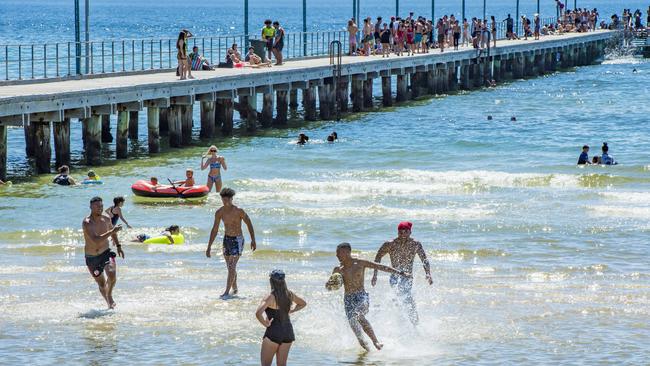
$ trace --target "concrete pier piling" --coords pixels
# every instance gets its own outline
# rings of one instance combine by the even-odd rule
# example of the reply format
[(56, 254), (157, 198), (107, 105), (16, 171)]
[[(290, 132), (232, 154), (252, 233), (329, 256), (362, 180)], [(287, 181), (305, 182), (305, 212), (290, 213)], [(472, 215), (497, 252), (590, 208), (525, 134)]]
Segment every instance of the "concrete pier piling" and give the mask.
[(48, 174), (52, 171), (50, 169), (51, 159), (51, 147), (50, 138), (51, 134), (50, 125), (50, 121), (42, 121), (32, 122), (34, 130), (34, 151), (35, 165), (37, 174)]
[(356, 113), (364, 110), (364, 85), (365, 75), (361, 74), (353, 75), (351, 84), (352, 88), (351, 92), (352, 104), (352, 111)]
[(26, 157), (31, 158), (35, 156), (35, 132), (33, 124), (28, 122), (24, 124), (25, 147)]
[(338, 82), (337, 89), (336, 94), (337, 92), (338, 105), (339, 111), (343, 113), (348, 112), (349, 108), (349, 87), (350, 79), (347, 75), (343, 79)]
[(147, 116), (148, 138), (148, 149), (149, 153), (158, 153), (160, 150), (160, 136), (159, 127), (160, 109), (156, 107), (147, 107)]
[(139, 128), (139, 112), (137, 111), (130, 111), (129, 114), (130, 114), (129, 119), (129, 126), (128, 137), (130, 140), (134, 140), (136, 141), (138, 140)]
[(181, 114), (181, 105), (174, 104), (169, 108), (168, 117), (168, 130), (169, 146), (173, 148), (177, 148), (182, 146), (182, 137)]
[(302, 94), (302, 99), (304, 114), (304, 119), (307, 121), (314, 121), (317, 119), (316, 112), (316, 94), (317, 94), (315, 86), (308, 86), (307, 88), (303, 89)]
[(276, 117), (273, 121), (273, 125), (278, 126), (285, 126), (288, 122), (289, 97), (289, 90), (282, 90), (278, 89), (276, 92)]
[(193, 103), (189, 104), (183, 104), (180, 106), (181, 120), (181, 140), (183, 145), (190, 145), (192, 141), (193, 119)]
[(408, 84), (407, 75), (401, 70), (396, 77), (396, 102), (403, 102), (409, 99), (408, 89)]
[(216, 125), (220, 125), (221, 132), (223, 136), (228, 136), (232, 135), (233, 131), (233, 125), (234, 103), (232, 97), (224, 97), (222, 98), (218, 96), (215, 105), (215, 115)]
[(210, 138), (214, 137), (215, 133), (215, 101), (200, 101), (200, 138)]
[(128, 154), (128, 148), (127, 139), (130, 114), (128, 111), (119, 111), (118, 114), (117, 128), (116, 139), (116, 159), (123, 159), (127, 158)]
[(55, 160), (57, 168), (63, 165), (70, 165), (70, 159), (71, 155), (70, 148), (70, 119), (65, 117), (62, 121), (53, 123), (54, 149), (55, 147)]
[(262, 128), (266, 128), (270, 127), (273, 123), (274, 96), (272, 90), (269, 89), (268, 91), (263, 93), (262, 101), (262, 106), (261, 113), (258, 114), (259, 122)]
[(169, 118), (170, 108), (168, 107), (161, 107), (160, 109), (159, 122), (159, 131), (161, 136), (168, 136), (169, 128)]
[(326, 83), (321, 84), (323, 85), (318, 86), (319, 107), (319, 116), (321, 120), (328, 120), (332, 119), (332, 113), (330, 99), (330, 84)]
[(102, 164), (101, 149), (102, 145), (101, 140), (101, 121), (102, 117), (99, 115), (91, 115), (91, 116), (80, 121), (85, 126), (86, 132), (85, 154), (86, 160), (86, 164), (92, 166), (98, 166)]
[(373, 84), (374, 80), (373, 78), (368, 76), (363, 82), (363, 108), (367, 110), (372, 109), (373, 107)]
[(101, 139), (102, 143), (109, 143), (113, 142), (113, 136), (111, 132), (110, 123), (110, 115), (102, 115), (101, 124), (102, 122), (102, 130)]
[(382, 105), (386, 107), (392, 106), (393, 102), (392, 93), (392, 78), (389, 69), (387, 72), (383, 73), (381, 77), (382, 83)]

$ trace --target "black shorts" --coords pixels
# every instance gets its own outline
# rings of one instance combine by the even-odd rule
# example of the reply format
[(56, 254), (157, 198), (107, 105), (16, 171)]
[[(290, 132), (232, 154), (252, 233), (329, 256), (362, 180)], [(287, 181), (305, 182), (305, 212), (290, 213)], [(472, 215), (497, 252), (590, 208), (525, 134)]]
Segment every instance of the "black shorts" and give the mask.
[(115, 260), (116, 254), (109, 249), (100, 254), (96, 256), (90, 256), (86, 255), (85, 259), (88, 269), (93, 277), (99, 277), (103, 273), (105, 265), (111, 264), (115, 264)]
[(223, 256), (239, 256), (243, 253), (244, 241), (244, 237), (240, 235), (241, 236), (224, 236), (223, 243)]
[(279, 51), (282, 51), (283, 47), (283, 42), (279, 42), (273, 46), (273, 49), (275, 49)]
[(438, 34), (437, 39), (439, 44), (444, 42), (445, 41), (445, 37), (444, 34)]

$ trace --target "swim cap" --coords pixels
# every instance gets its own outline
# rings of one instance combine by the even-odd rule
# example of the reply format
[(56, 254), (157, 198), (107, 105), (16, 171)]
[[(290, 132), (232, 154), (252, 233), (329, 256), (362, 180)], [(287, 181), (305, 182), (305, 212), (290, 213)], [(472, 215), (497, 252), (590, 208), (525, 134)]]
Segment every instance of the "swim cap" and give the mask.
[(285, 274), (282, 270), (278, 269), (275, 269), (270, 273), (270, 277), (277, 280), (284, 280), (285, 276)]
[(413, 224), (410, 222), (404, 221), (406, 222), (403, 222), (399, 223), (398, 228), (398, 230), (404, 230), (406, 229), (411, 230)]

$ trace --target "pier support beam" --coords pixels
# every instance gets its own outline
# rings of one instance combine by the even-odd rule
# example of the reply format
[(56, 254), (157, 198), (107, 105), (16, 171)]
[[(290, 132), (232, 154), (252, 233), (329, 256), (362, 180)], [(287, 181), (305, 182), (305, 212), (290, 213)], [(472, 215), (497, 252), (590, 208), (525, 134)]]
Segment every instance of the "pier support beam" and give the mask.
[(259, 119), (260, 125), (264, 128), (270, 127), (273, 123), (273, 112), (274, 96), (272, 92), (263, 93), (263, 101), (261, 113), (258, 115)]
[(5, 181), (7, 180), (7, 174), (6, 176), (7, 170), (7, 127), (4, 125), (0, 125), (0, 180)]
[(101, 118), (102, 130), (101, 135), (101, 139), (102, 143), (110, 143), (113, 141), (113, 137), (111, 132), (110, 123), (110, 115), (102, 115)]
[(289, 93), (289, 108), (294, 112), (297, 110), (298, 106), (298, 90), (296, 89), (292, 89)]
[(372, 109), (373, 107), (373, 78), (367, 77), (365, 81), (363, 81), (363, 103), (364, 109)]
[(119, 111), (118, 114), (117, 128), (116, 139), (116, 159), (123, 159), (127, 158), (128, 154), (128, 148), (127, 139), (129, 123), (130, 115), (129, 111)]
[(37, 174), (48, 174), (52, 171), (50, 170), (51, 158), (51, 145), (50, 140), (51, 134), (49, 121), (45, 122), (39, 122), (32, 122), (34, 128), (35, 136), (34, 146), (35, 152), (35, 162)]
[(102, 164), (101, 151), (101, 139), (102, 117), (98, 115), (92, 115), (91, 117), (81, 120), (81, 122), (84, 126), (86, 132), (85, 134), (86, 138), (85, 149), (86, 164), (92, 166), (97, 166)]
[(26, 156), (30, 158), (35, 156), (35, 132), (34, 128), (33, 123), (24, 123), (25, 146)]
[(419, 73), (415, 72), (409, 74), (410, 86), (409, 84), (410, 93), (410, 97), (414, 100), (421, 96), (420, 92), (421, 92), (420, 88), (419, 87), (420, 81), (420, 77)]
[(201, 125), (200, 132), (200, 138), (210, 138), (214, 137), (215, 133), (215, 102), (209, 101), (200, 101), (200, 121)]
[(182, 146), (182, 136), (181, 113), (181, 105), (172, 105), (169, 109), (167, 116), (168, 116), (168, 128), (169, 146), (173, 148), (177, 148)]
[(461, 68), (461, 88), (464, 90), (469, 90), (471, 89), (470, 74), (470, 65), (462, 65)]
[(426, 73), (426, 77), (427, 93), (431, 95), (436, 95), (436, 70), (432, 68), (430, 68)]
[(344, 81), (340, 81), (337, 86), (338, 109), (342, 112), (347, 112), (349, 109), (349, 82), (347, 76)]
[(192, 141), (193, 117), (193, 105), (192, 104), (188, 105), (181, 105), (180, 112), (181, 110), (181, 131), (182, 141), (181, 139), (183, 145), (190, 145)]
[(448, 85), (448, 90), (454, 92), (458, 90), (458, 86), (457, 67), (455, 62), (449, 62), (451, 63), (447, 63)]
[(149, 153), (158, 153), (160, 150), (160, 137), (159, 126), (160, 112), (159, 108), (155, 107), (147, 107), (147, 116), (148, 138), (148, 149)]
[(160, 135), (165, 136), (167, 136), (169, 132), (169, 116), (171, 109), (171, 107), (162, 107), (164, 108), (160, 108), (159, 123), (159, 127)]
[(302, 90), (302, 99), (304, 114), (304, 119), (307, 121), (315, 121), (316, 119), (316, 87), (312, 86), (308, 86), (308, 87)]
[(528, 77), (532, 77), (537, 75), (536, 66), (534, 60), (535, 62), (535, 57), (534, 53), (530, 52), (524, 55), (525, 63), (525, 76)]
[(330, 99), (330, 94), (331, 84), (327, 83), (323, 83), (322, 85), (318, 86), (319, 108), (319, 115), (321, 120), (330, 120), (332, 115)]
[(353, 112), (359, 112), (363, 111), (364, 101), (364, 82), (362, 78), (357, 77), (353, 77), (351, 84), (352, 86), (352, 92), (351, 90)]
[(128, 135), (129, 139), (137, 141), (138, 140), (139, 128), (139, 112), (137, 111), (130, 111), (129, 122), (129, 130)]
[(397, 85), (396, 88), (396, 102), (403, 102), (407, 100), (408, 98), (408, 91), (407, 78), (406, 74), (398, 74), (396, 78)]
[(54, 124), (54, 136), (55, 156), (56, 166), (57, 168), (63, 165), (70, 165), (70, 118), (66, 118), (62, 121)]
[(391, 85), (392, 79), (390, 75), (386, 76), (382, 76), (382, 102), (383, 106), (387, 107), (392, 106), (392, 89)]
[(222, 135), (227, 136), (232, 135), (233, 127), (233, 122), (234, 106), (233, 99), (229, 98), (225, 99), (217, 99), (215, 106), (215, 114), (216, 124), (221, 126), (221, 131)]
[(288, 110), (289, 104), (288, 91), (284, 90), (276, 90), (276, 117), (274, 121), (273, 120), (273, 125), (283, 126), (287, 124), (288, 120)]
[(512, 60), (512, 66), (513, 78), (518, 79), (520, 79), (524, 77), (524, 58), (522, 54), (520, 53), (516, 53), (518, 54), (515, 54)]

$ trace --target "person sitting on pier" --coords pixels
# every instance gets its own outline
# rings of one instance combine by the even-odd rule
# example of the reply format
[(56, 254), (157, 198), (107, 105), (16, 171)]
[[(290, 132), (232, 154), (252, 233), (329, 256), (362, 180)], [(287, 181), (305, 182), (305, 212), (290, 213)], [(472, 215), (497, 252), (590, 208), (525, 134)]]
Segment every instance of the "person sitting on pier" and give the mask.
[(264, 67), (271, 67), (271, 61), (267, 61), (263, 62), (261, 58), (261, 57), (256, 54), (255, 55), (254, 49), (253, 47), (249, 47), (249, 51), (247, 55), (246, 56), (245, 61), (249, 63), (249, 67), (257, 68)]
[(577, 164), (580, 165), (588, 165), (590, 164), (588, 154), (589, 150), (589, 146), (588, 145), (584, 145), (582, 149), (582, 152), (579, 157)]
[(299, 141), (298, 139), (297, 144), (301, 145), (305, 145), (309, 140), (309, 137), (303, 133), (300, 133), (299, 136)]
[(178, 184), (182, 187), (192, 187), (195, 185), (195, 181), (193, 177), (193, 169), (189, 168), (187, 169), (186, 170), (186, 179), (184, 180), (174, 182), (174, 184)]
[(60, 185), (67, 186), (76, 184), (75, 180), (70, 176), (69, 177), (69, 172), (70, 172), (69, 168), (67, 165), (63, 165), (57, 169), (59, 174), (53, 179), (53, 183)]
[(199, 54), (199, 50), (197, 46), (194, 46), (189, 56), (191, 61), (191, 70), (214, 70), (214, 67), (210, 65), (209, 61), (203, 57)]

